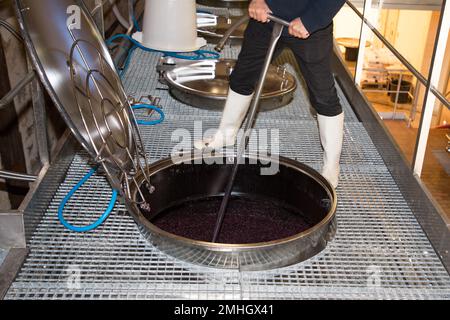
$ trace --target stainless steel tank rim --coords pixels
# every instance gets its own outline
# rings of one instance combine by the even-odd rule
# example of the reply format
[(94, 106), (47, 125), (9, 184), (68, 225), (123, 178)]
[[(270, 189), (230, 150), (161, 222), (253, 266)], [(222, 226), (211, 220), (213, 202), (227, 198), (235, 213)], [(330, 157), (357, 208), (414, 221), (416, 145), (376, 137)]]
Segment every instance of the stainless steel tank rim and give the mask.
[[(280, 246), (294, 242), (299, 239), (307, 237), (328, 224), (335, 218), (335, 214), (337, 207), (337, 195), (335, 190), (325, 178), (320, 175), (317, 171), (306, 165), (297, 161), (280, 156), (279, 159), (261, 156), (247, 155), (246, 158), (255, 158), (266, 161), (273, 161), (300, 172), (306, 175), (320, 184), (327, 192), (332, 202), (331, 207), (326, 216), (317, 224), (305, 231), (291, 237), (268, 242), (248, 244), (233, 244), (215, 243), (195, 240), (183, 237), (164, 231), (148, 221), (141, 212), (139, 207), (135, 204), (132, 205), (132, 209), (130, 213), (137, 221), (136, 222), (154, 234), (191, 246), (222, 252), (236, 252), (274, 247)], [(152, 164), (148, 169), (150, 177), (155, 174), (173, 166), (188, 161), (198, 161), (204, 158), (201, 156), (195, 156), (187, 155), (175, 163), (170, 159), (163, 159)], [(142, 178), (138, 174), (137, 179), (137, 185), (141, 184)], [(132, 190), (132, 196), (137, 197), (137, 190)], [(222, 156), (218, 155), (213, 158), (219, 158)]]

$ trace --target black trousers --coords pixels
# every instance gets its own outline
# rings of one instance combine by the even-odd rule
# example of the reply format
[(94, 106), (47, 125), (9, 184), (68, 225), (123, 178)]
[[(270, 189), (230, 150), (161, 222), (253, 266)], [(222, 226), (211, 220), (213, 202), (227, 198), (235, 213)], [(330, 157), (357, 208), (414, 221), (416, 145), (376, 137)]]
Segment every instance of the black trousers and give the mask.
[[(338, 98), (333, 75), (331, 69), (331, 59), (333, 51), (333, 26), (331, 23), (329, 26), (312, 34), (308, 39), (300, 39), (289, 36), (283, 35), (280, 40), (276, 49), (275, 59), (286, 46), (293, 51), (308, 88), (309, 96), (312, 105), (318, 114), (331, 117), (336, 116), (342, 113), (342, 107)], [(230, 86), (233, 91), (243, 95), (249, 95), (253, 93), (260, 76), (264, 62), (270, 43), (273, 25), (270, 23), (266, 24), (251, 20), (246, 30), (242, 49), (238, 60), (230, 79)]]

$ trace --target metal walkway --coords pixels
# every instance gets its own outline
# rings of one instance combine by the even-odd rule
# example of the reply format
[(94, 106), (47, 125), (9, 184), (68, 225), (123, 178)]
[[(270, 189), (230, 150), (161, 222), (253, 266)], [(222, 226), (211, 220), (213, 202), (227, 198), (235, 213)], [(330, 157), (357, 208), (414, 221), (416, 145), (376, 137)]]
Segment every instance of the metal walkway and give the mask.
[[(78, 152), (70, 166), (64, 182), (59, 188), (36, 230), (28, 239), (30, 253), (7, 295), (6, 299), (450, 299), (450, 278), (408, 206), (369, 136), (341, 94), (346, 114), (345, 135), (341, 184), (338, 190), (339, 205), (337, 214), (339, 227), (335, 240), (319, 255), (303, 263), (286, 268), (264, 272), (243, 272), (218, 270), (190, 265), (176, 260), (156, 250), (141, 237), (134, 223), (121, 205), (117, 205), (111, 217), (95, 232), (80, 235), (65, 230), (57, 220), (57, 207), (67, 192), (90, 170), (85, 152)], [(195, 122), (201, 121), (204, 130), (218, 125), (220, 114), (194, 109), (174, 100), (158, 81), (154, 71), (158, 55), (135, 51), (132, 65), (123, 79), (127, 92), (138, 97), (142, 94), (150, 94), (162, 97), (162, 105), (168, 117), (161, 126), (141, 128), (152, 161), (169, 156), (174, 144), (170, 136), (174, 130), (182, 128), (193, 132)], [(296, 159), (318, 169), (321, 165), (322, 152), (319, 141), (318, 129), (303, 90), (298, 90), (293, 103), (282, 109), (261, 115), (257, 123), (257, 128), (278, 128), (280, 132), (280, 154)], [(111, 190), (104, 177), (96, 176), (83, 187), (66, 209), (66, 217), (74, 224), (91, 222), (102, 213), (109, 200)], [(227, 49), (225, 56), (236, 57), (236, 50)]]

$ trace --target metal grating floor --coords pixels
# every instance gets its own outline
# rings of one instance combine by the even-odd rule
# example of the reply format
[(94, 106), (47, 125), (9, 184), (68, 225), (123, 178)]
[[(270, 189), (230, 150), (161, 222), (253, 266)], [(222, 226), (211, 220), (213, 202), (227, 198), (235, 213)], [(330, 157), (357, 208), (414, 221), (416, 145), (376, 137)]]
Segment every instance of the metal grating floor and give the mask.
[[(220, 118), (220, 112), (197, 109), (171, 98), (168, 87), (160, 83), (158, 75), (155, 71), (158, 62), (161, 55), (157, 54), (140, 51), (135, 51), (132, 58), (128, 71), (123, 78), (125, 88), (127, 93), (137, 99), (150, 94), (161, 97), (164, 102), (163, 107), (166, 114), (180, 116), (186, 116), (209, 117)], [(294, 95), (294, 99), (292, 103), (280, 109), (268, 112), (261, 113), (259, 118), (280, 120), (291, 119), (304, 119), (313, 120), (313, 116), (302, 79), (296, 73), (294, 66), (290, 65), (295, 63), (292, 53), (286, 50), (277, 61), (286, 62), (285, 66), (289, 72), (296, 76), (299, 87)], [(345, 96), (338, 86), (338, 93), (346, 113), (347, 121), (358, 121), (349, 104), (345, 102)], [(236, 59), (240, 49), (236, 47), (227, 46), (224, 50), (222, 56), (227, 59)], [(213, 46), (210, 46), (206, 49), (213, 50)]]
[[(358, 122), (349, 105), (342, 96), (346, 115), (342, 176), (338, 190), (339, 205), (337, 214), (339, 227), (336, 238), (322, 253), (303, 263), (286, 268), (263, 272), (242, 272), (217, 270), (190, 265), (176, 260), (156, 250), (143, 239), (122, 205), (117, 205), (111, 217), (97, 231), (82, 235), (69, 232), (58, 223), (57, 208), (63, 197), (90, 170), (85, 152), (78, 152), (70, 165), (65, 181), (60, 186), (33, 235), (28, 238), (30, 253), (7, 295), (6, 299), (450, 299), (450, 278), (413, 215), (362, 124)], [(155, 127), (142, 127), (142, 133), (151, 159), (156, 160), (168, 156), (175, 144), (171, 138), (172, 131), (182, 128), (192, 131), (196, 121), (201, 121), (204, 130), (218, 126), (220, 114), (201, 111), (181, 104), (173, 100), (166, 91), (158, 90), (154, 70), (158, 55), (136, 52), (132, 66), (123, 80), (128, 93), (160, 95), (167, 118), (163, 124)], [(301, 161), (320, 170), (322, 154), (316, 122), (309, 112), (309, 107), (303, 91), (299, 90), (294, 103), (271, 114), (262, 115), (257, 122), (257, 128), (280, 128), (279, 150), (282, 155)], [(105, 178), (99, 174), (87, 183), (66, 208), (66, 217), (74, 224), (91, 222), (102, 213), (108, 202), (111, 192)]]

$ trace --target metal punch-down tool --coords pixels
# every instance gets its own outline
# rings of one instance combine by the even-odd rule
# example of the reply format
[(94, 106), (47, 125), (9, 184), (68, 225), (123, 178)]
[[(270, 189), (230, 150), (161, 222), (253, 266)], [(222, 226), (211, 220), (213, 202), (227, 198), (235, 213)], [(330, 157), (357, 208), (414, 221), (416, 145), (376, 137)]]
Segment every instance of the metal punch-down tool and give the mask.
[(284, 27), (289, 27), (290, 23), (279, 18), (269, 15), (269, 20), (275, 23), (273, 28), (270, 46), (266, 57), (257, 87), (255, 95), (246, 118), (242, 139), (238, 147), (238, 151), (232, 171), (219, 212), (217, 221), (214, 232), (213, 243), (217, 242), (231, 195), (239, 166), (243, 158), (249, 142), (251, 131), (254, 127), (259, 105), (263, 90), (266, 78), (276, 47), (284, 29)]

